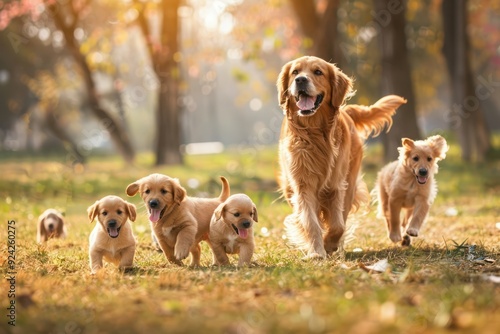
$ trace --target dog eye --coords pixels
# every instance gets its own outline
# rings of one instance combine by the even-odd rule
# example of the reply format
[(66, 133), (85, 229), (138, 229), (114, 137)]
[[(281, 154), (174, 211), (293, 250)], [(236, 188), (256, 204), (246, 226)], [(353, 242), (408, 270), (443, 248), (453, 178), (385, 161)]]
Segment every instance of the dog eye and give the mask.
[(420, 157), (417, 156), (413, 157), (413, 160), (416, 162), (420, 161), (419, 160), (419, 158)]
[(121, 210), (117, 210), (117, 214), (120, 215), (124, 212)]
[(299, 73), (298, 70), (296, 70), (292, 71), (293, 76), (294, 75), (297, 75)]
[(107, 216), (108, 212), (107, 214), (107, 211), (103, 211), (102, 214), (103, 216)]
[(235, 213), (233, 214), (235, 217), (239, 217), (240, 215), (240, 213)]
[(315, 70), (314, 73), (316, 75), (323, 75), (323, 72), (320, 70)]
[(432, 161), (432, 157), (428, 157), (427, 160), (428, 162)]
[(146, 189), (144, 193), (146, 194), (149, 194), (150, 192), (150, 190), (148, 189), (147, 190)]
[(162, 189), (161, 192), (161, 194), (165, 195), (165, 193), (166, 195), (168, 191), (164, 189)]

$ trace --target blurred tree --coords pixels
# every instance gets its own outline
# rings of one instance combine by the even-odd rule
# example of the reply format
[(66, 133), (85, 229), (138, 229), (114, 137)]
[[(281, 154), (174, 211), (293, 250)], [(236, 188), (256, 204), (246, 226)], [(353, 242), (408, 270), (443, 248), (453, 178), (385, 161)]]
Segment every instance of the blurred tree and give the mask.
[(148, 8), (146, 3), (137, 0), (135, 4), (140, 8), (138, 12), (138, 22), (145, 39), (154, 70), (160, 83), (158, 97), (156, 127), (156, 144), (155, 149), (156, 161), (156, 165), (171, 164), (183, 164), (183, 159), (180, 149), (181, 140), (180, 125), (180, 109), (179, 98), (180, 68), (179, 64), (181, 55), (179, 51), (179, 27), (178, 10), (181, 4), (181, 0), (163, 0), (158, 5), (158, 9), (161, 14), (161, 26), (159, 34), (159, 41), (155, 41), (150, 23), (147, 19), (146, 14), (153, 8)]
[(376, 22), (375, 26), (379, 28), (379, 43), (381, 52), (382, 72), (381, 76), (382, 84), (382, 95), (397, 94), (407, 99), (407, 103), (399, 108), (393, 119), (393, 126), (389, 132), (382, 134), (382, 138), (384, 145), (384, 157), (386, 161), (391, 161), (396, 159), (398, 155), (397, 147), (401, 146), (401, 138), (406, 137), (417, 139), (421, 137), (419, 128), (417, 123), (415, 99), (408, 56), (407, 46), (406, 44), (407, 40), (405, 32), (406, 24), (406, 2), (402, 2), (390, 0), (374, 0), (374, 8), (373, 17)]
[(489, 132), (481, 107), (481, 102), (492, 94), (485, 78), (481, 84), (487, 84), (481, 89), (475, 87), (470, 58), (470, 46), (467, 33), (468, 21), (467, 0), (442, 0), (442, 11), (444, 35), (443, 52), (447, 65), (451, 88), (451, 108), (447, 117), (453, 130), (457, 132), (462, 152), (462, 160), (467, 161), (483, 161), (491, 147)]

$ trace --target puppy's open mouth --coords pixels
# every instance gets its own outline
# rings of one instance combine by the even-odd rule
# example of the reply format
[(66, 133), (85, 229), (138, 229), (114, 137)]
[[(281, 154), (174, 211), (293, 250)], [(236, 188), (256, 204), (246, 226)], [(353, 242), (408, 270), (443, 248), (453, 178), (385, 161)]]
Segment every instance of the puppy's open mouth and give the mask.
[(158, 209), (153, 209), (149, 208), (149, 212), (150, 216), (149, 215), (149, 220), (154, 223), (158, 221), (162, 218), (164, 213), (166, 209), (166, 205), (162, 210)]
[(422, 176), (416, 175), (417, 182), (422, 185), (426, 183), (428, 179), (428, 176)]
[(231, 224), (233, 228), (237, 235), (243, 239), (246, 239), (248, 236), (248, 230), (244, 228), (239, 229), (233, 224)]
[(304, 116), (309, 116), (314, 114), (315, 112), (319, 107), (322, 101), (324, 96), (320, 94), (315, 97), (309, 95), (304, 91), (299, 91), (297, 96), (295, 98), (297, 102), (296, 104), (300, 110), (299, 111), (299, 115)]
[(119, 235), (119, 231), (120, 233), (121, 226), (119, 227), (108, 227), (107, 229), (108, 235), (112, 238), (117, 238)]

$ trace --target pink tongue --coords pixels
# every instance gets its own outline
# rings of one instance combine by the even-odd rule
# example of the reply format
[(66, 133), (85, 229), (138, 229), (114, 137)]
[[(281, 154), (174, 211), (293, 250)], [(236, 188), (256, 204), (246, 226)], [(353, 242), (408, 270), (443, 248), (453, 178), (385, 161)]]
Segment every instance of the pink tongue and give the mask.
[(118, 230), (115, 228), (111, 229), (113, 228), (108, 228), (109, 234), (112, 237), (117, 237), (118, 235)]
[(419, 183), (423, 184), (426, 183), (427, 179), (427, 177), (424, 177), (418, 176), (418, 179)]
[(152, 222), (157, 222), (159, 220), (160, 216), (161, 210), (155, 210), (151, 209), (150, 211), (150, 215), (149, 220)]
[(315, 100), (313, 97), (302, 95), (299, 96), (299, 101), (296, 103), (300, 110), (311, 110), (314, 108)]
[(248, 230), (246, 229), (238, 229), (239, 237), (243, 238), (241, 239), (246, 239), (248, 236)]

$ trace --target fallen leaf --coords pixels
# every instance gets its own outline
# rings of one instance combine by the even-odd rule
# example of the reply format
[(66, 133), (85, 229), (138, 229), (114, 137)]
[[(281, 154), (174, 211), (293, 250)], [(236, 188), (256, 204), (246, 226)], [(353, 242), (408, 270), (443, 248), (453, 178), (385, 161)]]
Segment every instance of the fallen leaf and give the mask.
[(494, 283), (500, 283), (500, 276), (490, 275), (483, 275), (483, 278), (486, 280), (490, 281)]
[(372, 265), (367, 266), (362, 263), (359, 263), (359, 267), (364, 270), (370, 273), (381, 273), (386, 272), (389, 268), (390, 267), (387, 259), (383, 259), (379, 261)]

